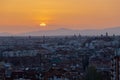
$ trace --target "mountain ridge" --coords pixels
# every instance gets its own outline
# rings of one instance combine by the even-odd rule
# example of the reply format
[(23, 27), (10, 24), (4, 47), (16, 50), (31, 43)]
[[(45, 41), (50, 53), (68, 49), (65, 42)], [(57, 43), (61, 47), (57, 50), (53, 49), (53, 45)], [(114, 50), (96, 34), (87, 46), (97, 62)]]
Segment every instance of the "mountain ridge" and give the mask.
[[(114, 35), (112, 34), (119, 35), (120, 35), (120, 27), (112, 27), (112, 28), (98, 29), (88, 29), (80, 30), (76, 30), (65, 28), (61, 28), (53, 30), (42, 30), (29, 32), (17, 34), (14, 35), (17, 36), (61, 36), (74, 35), (74, 34), (79, 35), (79, 34), (83, 35), (94, 36), (104, 34), (102, 35), (106, 34), (107, 31), (109, 35)], [(7, 33), (0, 33), (0, 36), (10, 36), (13, 34)]]
[(99, 29), (91, 29), (79, 30), (75, 30), (71, 29), (63, 28), (52, 30), (47, 30), (35, 31), (26, 33), (22, 33), (23, 36), (30, 36), (28, 35), (33, 36), (44, 36), (42, 35), (49, 36), (59, 36), (70, 35), (79, 34), (83, 35), (87, 35), (91, 36), (92, 35), (96, 35), (105, 34), (107, 31), (109, 34), (110, 35), (114, 35), (112, 34), (119, 35), (120, 35), (119, 30), (120, 32), (120, 27), (113, 27), (113, 28)]

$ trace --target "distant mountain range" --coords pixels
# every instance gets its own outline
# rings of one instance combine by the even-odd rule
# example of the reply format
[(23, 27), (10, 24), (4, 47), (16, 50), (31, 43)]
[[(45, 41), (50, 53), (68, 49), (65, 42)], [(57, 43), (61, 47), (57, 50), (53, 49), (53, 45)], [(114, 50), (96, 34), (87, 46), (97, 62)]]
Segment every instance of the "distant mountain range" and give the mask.
[(0, 33), (0, 36), (11, 36), (12, 34), (5, 32), (4, 33)]
[[(84, 30), (75, 30), (63, 28), (54, 30), (44, 30), (46, 31), (42, 30), (44, 31), (40, 30), (42, 31), (37, 31), (29, 32), (25, 33), (17, 34), (17, 36), (63, 36), (66, 35), (64, 36), (71, 35), (75, 35), (73, 34), (79, 35), (79, 34), (83, 35), (87, 35), (91, 36), (94, 35), (98, 35), (103, 34), (104, 35), (107, 31), (109, 35), (114, 35), (112, 34), (119, 35), (120, 35), (120, 27), (116, 27), (114, 28), (109, 28), (97, 30), (92, 29)], [(8, 36), (6, 35), (10, 36), (12, 34), (6, 33), (0, 33), (0, 36)]]

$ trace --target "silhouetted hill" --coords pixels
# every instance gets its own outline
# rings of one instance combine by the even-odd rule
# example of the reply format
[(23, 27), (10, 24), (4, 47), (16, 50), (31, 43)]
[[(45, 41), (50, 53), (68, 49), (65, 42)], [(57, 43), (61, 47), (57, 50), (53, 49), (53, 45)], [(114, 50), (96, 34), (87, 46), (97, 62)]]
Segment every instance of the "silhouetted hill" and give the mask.
[(57, 36), (70, 35), (78, 34), (85, 35), (91, 35), (89, 36), (96, 35), (105, 34), (107, 31), (109, 34), (110, 35), (114, 35), (112, 34), (120, 35), (120, 27), (116, 27), (114, 28), (109, 28), (98, 30), (89, 29), (87, 30), (75, 30), (63, 28), (54, 30), (46, 30), (44, 31), (40, 30), (42, 31), (37, 31), (25, 33), (20, 34), (18, 35), (27, 36), (44, 36), (42, 35), (49, 36)]
[(112, 34), (120, 35), (120, 27), (116, 27), (114, 28), (109, 28), (98, 30), (89, 29), (87, 30), (75, 30), (67, 29), (63, 28), (54, 30), (47, 30), (43, 31), (41, 30), (42, 31), (37, 31), (25, 33), (20, 34), (18, 35), (25, 36), (44, 36), (42, 35), (49, 36), (56, 36), (69, 35), (79, 34), (84, 35), (91, 35), (89, 36), (96, 35), (105, 34), (107, 31), (109, 35), (114, 35)]
[[(84, 35), (92, 36), (95, 35), (99, 35), (103, 34), (104, 35), (107, 31), (109, 35), (114, 35), (112, 34), (119, 35), (120, 35), (120, 27), (115, 27), (113, 28), (109, 28), (98, 30), (91, 29), (83, 30), (75, 30), (63, 28), (54, 30), (43, 30), (37, 31), (29, 32), (18, 34), (15, 35), (18, 36), (61, 36), (74, 35), (74, 34), (79, 35), (79, 34)], [(0, 33), (0, 36), (10, 36), (13, 34), (7, 33)]]
[(4, 32), (5, 33), (0, 33), (0, 36), (11, 36), (12, 34)]

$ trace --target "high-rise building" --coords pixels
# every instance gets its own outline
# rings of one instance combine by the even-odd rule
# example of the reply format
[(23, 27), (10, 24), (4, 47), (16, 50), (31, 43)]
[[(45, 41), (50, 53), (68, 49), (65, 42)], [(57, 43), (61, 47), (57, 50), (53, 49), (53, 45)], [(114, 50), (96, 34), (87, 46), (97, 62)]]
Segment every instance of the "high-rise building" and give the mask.
[(115, 53), (112, 57), (111, 62), (112, 66), (111, 75), (111, 80), (120, 80), (120, 48), (118, 49), (117, 50), (116, 48)]

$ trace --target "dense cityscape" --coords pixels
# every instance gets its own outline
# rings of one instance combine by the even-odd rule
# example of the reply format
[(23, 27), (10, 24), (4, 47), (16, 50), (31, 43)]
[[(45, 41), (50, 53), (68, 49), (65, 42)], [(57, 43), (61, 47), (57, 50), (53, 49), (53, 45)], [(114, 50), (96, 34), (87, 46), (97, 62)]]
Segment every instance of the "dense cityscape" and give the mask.
[(48, 36), (34, 37), (30, 36), (26, 37), (12, 37), (14, 36), (8, 37), (0, 37), (0, 80), (119, 80), (119, 58), (120, 50), (119, 52), (120, 44), (120, 36), (115, 36), (117, 35), (110, 36), (107, 32), (106, 35), (94, 36), (83, 36), (79, 35), (67, 36)]

